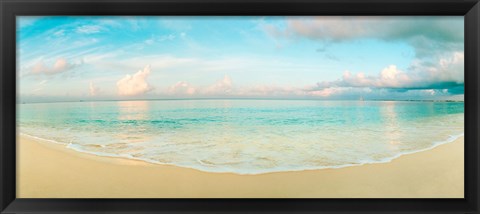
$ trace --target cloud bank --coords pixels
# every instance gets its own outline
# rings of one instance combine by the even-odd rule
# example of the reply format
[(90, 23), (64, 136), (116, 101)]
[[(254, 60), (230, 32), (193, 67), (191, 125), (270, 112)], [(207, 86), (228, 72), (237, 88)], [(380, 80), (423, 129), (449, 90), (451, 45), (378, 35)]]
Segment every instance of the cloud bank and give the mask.
[(337, 81), (321, 81), (305, 90), (310, 94), (325, 97), (359, 90), (354, 88), (366, 88), (375, 90), (384, 89), (391, 91), (404, 92), (414, 90), (437, 90), (443, 93), (462, 94), (464, 90), (464, 27), (462, 17), (455, 18), (449, 17), (415, 17), (415, 19), (398, 17), (386, 19), (382, 17), (342, 17), (324, 16), (312, 18), (296, 17), (288, 18), (285, 25), (280, 27), (266, 24), (262, 27), (268, 34), (278, 39), (306, 39), (319, 41), (327, 44), (358, 41), (364, 39), (374, 39), (387, 42), (404, 42), (415, 49), (415, 58), (411, 63), (409, 67), (404, 70), (399, 69), (396, 65), (390, 65), (375, 75), (367, 75), (363, 72), (354, 73), (346, 70)]
[(180, 81), (169, 87), (167, 91), (168, 95), (191, 96), (217, 96), (230, 95), (234, 93), (235, 91), (232, 80), (227, 74), (223, 78), (217, 81), (210, 85), (201, 87), (202, 86), (195, 86), (185, 81)]
[(325, 93), (326, 91), (345, 87), (362, 88), (373, 88), (396, 89), (399, 91), (416, 90), (431, 89), (444, 89), (453, 93), (463, 93), (464, 77), (464, 55), (460, 52), (455, 52), (449, 57), (440, 59), (437, 63), (426, 67), (424, 64), (417, 64), (413, 63), (410, 67), (408, 71), (403, 71), (399, 69), (395, 65), (391, 65), (385, 68), (376, 76), (368, 76), (361, 72), (355, 74), (349, 71), (345, 71), (342, 77), (335, 81), (327, 81), (319, 82), (309, 90), (315, 93)]

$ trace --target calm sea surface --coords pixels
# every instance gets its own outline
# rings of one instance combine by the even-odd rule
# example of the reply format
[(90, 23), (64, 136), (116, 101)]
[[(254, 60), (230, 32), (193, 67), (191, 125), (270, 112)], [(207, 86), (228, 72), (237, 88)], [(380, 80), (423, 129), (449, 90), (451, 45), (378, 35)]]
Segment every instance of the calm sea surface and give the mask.
[(60, 143), (71, 149), (103, 156), (111, 156), (142, 160), (153, 163), (174, 165), (212, 172), (231, 172), (241, 174), (254, 174), (271, 172), (343, 167), (368, 163), (386, 162), (402, 155), (432, 148), (437, 145), (453, 141), (464, 133), (464, 102), (362, 101), (272, 100), (160, 100), (156, 101), (125, 101), (52, 103), (36, 104), (18, 104), (17, 129), (23, 135), (55, 143)]

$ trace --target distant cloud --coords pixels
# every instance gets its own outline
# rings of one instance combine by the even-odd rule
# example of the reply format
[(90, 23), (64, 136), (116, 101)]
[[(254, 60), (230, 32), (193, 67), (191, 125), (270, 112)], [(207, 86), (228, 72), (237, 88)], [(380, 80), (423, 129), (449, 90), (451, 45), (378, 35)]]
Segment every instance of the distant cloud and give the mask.
[(212, 85), (206, 88), (204, 91), (205, 94), (216, 95), (223, 95), (230, 94), (232, 91), (233, 83), (231, 79), (228, 75), (225, 75), (224, 78), (218, 81)]
[(233, 89), (233, 83), (231, 78), (227, 74), (223, 78), (210, 85), (201, 87), (199, 86), (194, 86), (189, 83), (185, 81), (180, 81), (169, 87), (166, 93), (169, 95), (192, 96), (209, 97), (213, 97), (227, 95), (234, 95), (238, 92)]
[(77, 27), (75, 31), (78, 33), (85, 34), (92, 34), (99, 33), (101, 31), (102, 27), (98, 25), (87, 25), (83, 26)]
[(445, 89), (427, 89), (405, 90), (401, 90), (381, 88), (369, 88), (347, 87), (331, 87), (307, 92), (307, 96), (314, 97), (321, 99), (350, 99), (357, 100), (362, 97), (365, 99), (388, 99), (398, 100), (411, 99), (444, 99), (463, 100), (463, 96), (458, 96), (457, 94), (449, 92), (449, 90)]
[(178, 82), (170, 87), (169, 86), (168, 92), (169, 94), (176, 95), (194, 95), (197, 91), (197, 89), (188, 83), (184, 81), (180, 81)]
[(353, 75), (350, 71), (345, 71), (340, 80), (335, 81), (331, 82), (323, 82), (317, 83), (317, 87), (323, 89), (323, 88), (344, 87), (363, 87), (386, 88), (393, 88), (406, 87), (407, 85), (411, 85), (413, 80), (404, 72), (400, 70), (394, 65), (390, 65), (381, 71), (378, 76), (367, 76), (361, 72)]
[(99, 94), (100, 90), (93, 82), (90, 82), (89, 85), (89, 92), (90, 96), (97, 96)]
[(236, 95), (250, 97), (248, 96), (259, 97), (288, 97), (301, 96), (305, 96), (307, 95), (305, 91), (303, 88), (293, 87), (282, 86), (268, 85), (257, 85), (253, 86), (241, 89), (237, 89), (235, 92)]
[[(328, 82), (320, 82), (312, 86), (282, 86), (268, 85), (240, 86), (234, 87), (233, 80), (227, 75), (211, 85), (202, 87), (196, 87), (185, 81), (180, 81), (168, 88), (165, 94), (169, 95), (195, 97), (203, 97), (207, 98), (228, 96), (229, 97), (246, 97), (271, 98), (275, 97), (284, 98), (301, 98), (336, 99), (357, 99), (364, 96), (368, 99), (386, 99), (394, 97), (401, 99), (409, 99), (413, 97), (429, 99), (435, 96), (442, 97), (446, 97), (463, 93), (463, 81), (455, 82), (455, 80), (442, 77), (437, 75), (440, 71), (430, 74), (438, 78), (430, 81), (425, 81), (430, 77), (418, 75), (412, 71), (406, 72), (399, 69), (394, 65), (390, 65), (385, 68), (375, 76), (368, 76), (363, 73), (352, 73), (347, 71), (339, 80)], [(445, 61), (447, 63), (442, 66), (449, 67), (459, 61), (461, 57), (457, 56)]]
[(327, 87), (329, 88), (324, 88), (310, 91), (306, 94), (313, 96), (326, 97), (330, 97), (334, 95), (338, 95), (350, 90), (348, 88), (338, 87)]
[(136, 73), (132, 75), (127, 75), (121, 79), (116, 83), (117, 87), (118, 94), (121, 96), (132, 96), (141, 95), (153, 90), (153, 87), (146, 81), (148, 76), (151, 72), (151, 69), (149, 65), (142, 70), (140, 70)]
[(76, 67), (78, 64), (73, 64), (68, 62), (66, 59), (62, 58), (58, 58), (53, 64), (54, 65), (48, 65), (42, 60), (39, 61), (31, 68), (31, 72), (29, 74), (37, 75), (40, 74), (52, 75), (64, 72), (72, 69)]

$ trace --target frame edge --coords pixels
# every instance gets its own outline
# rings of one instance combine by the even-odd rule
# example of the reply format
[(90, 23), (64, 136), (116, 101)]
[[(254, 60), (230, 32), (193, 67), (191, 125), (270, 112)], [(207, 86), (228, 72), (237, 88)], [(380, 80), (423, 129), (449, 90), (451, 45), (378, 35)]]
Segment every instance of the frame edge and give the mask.
[(465, 186), (470, 188), (465, 188), (465, 197), (472, 211), (479, 212), (479, 193), (480, 191), (478, 183), (480, 176), (479, 158), (480, 152), (480, 148), (478, 144), (480, 137), (479, 127), (480, 116), (479, 112), (480, 102), (480, 56), (480, 3), (476, 3), (472, 8), (465, 16), (465, 45), (465, 59), (465, 71), (470, 71), (469, 78), (465, 78), (465, 111), (469, 116), (465, 118), (465, 137), (466, 135), (465, 142), (472, 142), (465, 144)]
[[(0, 104), (1, 102), (0, 111), (0, 166), (0, 189), (2, 189), (0, 196), (0, 212), (2, 213), (15, 200), (16, 194), (16, 182), (15, 178), (16, 174), (15, 163), (15, 138), (16, 134), (15, 127), (8, 126), (7, 124), (15, 122), (15, 95), (12, 96), (11, 91), (15, 91), (15, 86), (14, 81), (9, 81), (7, 71), (15, 71), (15, 64), (8, 63), (8, 55), (15, 56), (15, 43), (10, 41), (15, 41), (15, 18), (14, 11), (9, 8), (7, 2), (4, 0), (0, 0), (0, 21), (1, 25), (0, 30), (0, 47), (2, 56), (0, 58), (1, 71), (0, 78)], [(14, 108), (6, 108), (13, 103)], [(9, 144), (12, 140), (14, 144)]]

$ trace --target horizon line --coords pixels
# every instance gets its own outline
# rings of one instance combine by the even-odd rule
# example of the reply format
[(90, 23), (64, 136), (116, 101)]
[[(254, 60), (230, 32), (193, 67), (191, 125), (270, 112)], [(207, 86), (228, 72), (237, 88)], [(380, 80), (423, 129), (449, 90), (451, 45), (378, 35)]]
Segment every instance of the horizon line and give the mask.
[(29, 102), (16, 102), (16, 104), (31, 104), (54, 103), (63, 103), (86, 102), (111, 102), (134, 101), (169, 101), (192, 100), (302, 100), (307, 101), (305, 100), (314, 101), (357, 101), (361, 102), (368, 101), (409, 101), (414, 102), (412, 101), (421, 102), (464, 102), (464, 100), (458, 100), (446, 99), (442, 100), (428, 99), (366, 99), (362, 100), (358, 99), (324, 99), (302, 98), (154, 98), (152, 99), (145, 98), (141, 99), (114, 99), (92, 100), (81, 100), (83, 99), (76, 100), (54, 101)]

